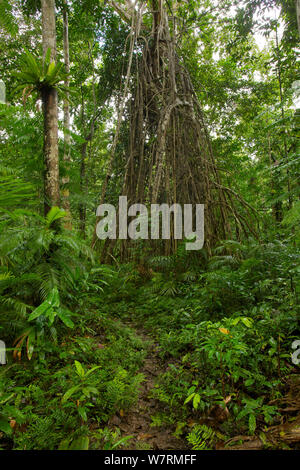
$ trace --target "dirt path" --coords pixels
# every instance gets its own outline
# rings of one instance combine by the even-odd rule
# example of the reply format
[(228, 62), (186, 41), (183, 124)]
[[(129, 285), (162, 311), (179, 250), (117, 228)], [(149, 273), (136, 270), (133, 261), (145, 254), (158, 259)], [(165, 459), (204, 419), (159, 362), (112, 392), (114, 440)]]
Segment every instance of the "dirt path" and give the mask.
[(175, 430), (167, 426), (153, 427), (151, 417), (160, 411), (163, 411), (162, 404), (157, 400), (149, 397), (150, 391), (154, 387), (157, 377), (162, 373), (166, 371), (167, 366), (160, 359), (158, 355), (158, 345), (153, 343), (152, 339), (144, 330), (131, 324), (126, 324), (131, 328), (135, 330), (137, 335), (143, 342), (147, 343), (152, 342), (145, 360), (143, 366), (139, 372), (143, 374), (145, 378), (140, 387), (140, 391), (139, 400), (133, 408), (123, 416), (117, 415), (112, 418), (109, 423), (109, 427), (118, 427), (122, 432), (122, 437), (129, 436), (133, 436), (125, 450), (182, 450), (187, 448), (186, 440), (177, 438), (173, 435)]

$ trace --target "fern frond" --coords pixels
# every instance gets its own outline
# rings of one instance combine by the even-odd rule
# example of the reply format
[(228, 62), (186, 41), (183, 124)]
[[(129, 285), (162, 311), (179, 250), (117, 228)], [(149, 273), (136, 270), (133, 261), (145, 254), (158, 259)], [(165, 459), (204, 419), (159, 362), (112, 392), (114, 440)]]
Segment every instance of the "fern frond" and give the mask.
[(60, 284), (60, 278), (61, 274), (57, 268), (50, 263), (44, 262), (36, 267), (36, 273), (39, 277), (40, 281), (39, 293), (40, 293), (41, 300), (45, 300), (49, 295), (54, 288), (58, 288)]
[(196, 425), (193, 429), (191, 433), (187, 436), (187, 440), (191, 445), (193, 450), (213, 450), (216, 435), (215, 431), (211, 428), (204, 425)]
[(0, 300), (0, 304), (4, 306), (5, 308), (10, 310), (10, 311), (14, 312), (19, 316), (23, 318), (26, 318), (27, 314), (27, 312), (32, 310), (33, 307), (27, 304), (16, 298), (10, 297), (1, 297)]

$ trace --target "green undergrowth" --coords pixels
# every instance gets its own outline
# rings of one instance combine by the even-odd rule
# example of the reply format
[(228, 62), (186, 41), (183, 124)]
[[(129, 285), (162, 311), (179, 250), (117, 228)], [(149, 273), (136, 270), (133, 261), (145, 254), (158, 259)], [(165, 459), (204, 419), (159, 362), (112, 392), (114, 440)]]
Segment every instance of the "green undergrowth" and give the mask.
[(84, 444), (84, 438), (89, 439), (91, 448), (109, 448), (121, 438), (116, 433), (115, 437), (106, 427), (109, 418), (121, 410), (127, 410), (137, 401), (139, 384), (143, 381), (143, 376), (138, 372), (141, 367), (148, 347), (135, 334), (133, 330), (107, 317), (107, 313), (85, 312), (87, 324), (94, 326), (83, 333), (78, 330), (66, 335), (62, 335), (62, 342), (44, 344), (42, 356), (9, 365), (0, 371), (1, 387), (2, 423), (7, 423), (5, 436), (0, 441), (2, 448), (25, 449), (48, 449), (67, 448), (74, 442), (80, 449)]
[[(148, 257), (139, 263), (107, 265), (98, 265), (89, 247), (74, 232), (72, 236), (57, 223), (65, 214), (54, 207), (45, 218), (28, 211), (3, 212), (0, 223), (5, 231), (0, 232), (0, 333), (7, 346), (7, 364), (0, 369), (0, 448), (5, 449), (64, 449), (79, 448), (111, 449), (126, 446), (130, 436), (122, 436), (121, 430), (109, 428), (109, 419), (117, 413), (124, 415), (138, 400), (140, 382), (145, 379), (140, 372), (150, 344), (139, 336), (141, 328), (158, 344), (157, 353), (164, 371), (158, 378), (150, 394), (160, 404), (152, 417), (152, 426), (169, 426), (178, 437), (184, 437), (192, 448), (211, 448), (239, 434), (263, 435), (268, 427), (281, 422), (281, 411), (291, 378), (299, 373), (299, 366), (292, 362), (293, 344), (299, 337), (299, 256), (297, 246), (289, 240), (235, 242), (229, 240), (216, 249), (212, 258), (206, 252), (188, 253), (180, 246), (177, 255), (166, 257)], [(296, 413), (285, 414), (288, 420), (294, 420)]]
[[(193, 265), (193, 260), (182, 269), (182, 256), (170, 258), (161, 257), (150, 259), (142, 267), (122, 266), (118, 271), (123, 280), (118, 286), (112, 285), (107, 294), (112, 312), (122, 319), (132, 318), (150, 334), (159, 345), (159, 355), (167, 371), (159, 376), (151, 395), (161, 403), (161, 411), (152, 417), (154, 426), (172, 425), (177, 436), (187, 436), (188, 442), (209, 449), (212, 442), (225, 441), (238, 434), (261, 435), (272, 425), (280, 423), (281, 401), (288, 391), (288, 380), (299, 373), (299, 367), (292, 363), (292, 344), (299, 336), (299, 271), (297, 250), (287, 244), (278, 241), (274, 243), (264, 243), (249, 242), (246, 246), (235, 242), (228, 242), (218, 249), (211, 261)], [(204, 428), (197, 433), (197, 426), (204, 421), (215, 437), (207, 445), (198, 437), (210, 435)], [(293, 414), (287, 419), (294, 420)]]

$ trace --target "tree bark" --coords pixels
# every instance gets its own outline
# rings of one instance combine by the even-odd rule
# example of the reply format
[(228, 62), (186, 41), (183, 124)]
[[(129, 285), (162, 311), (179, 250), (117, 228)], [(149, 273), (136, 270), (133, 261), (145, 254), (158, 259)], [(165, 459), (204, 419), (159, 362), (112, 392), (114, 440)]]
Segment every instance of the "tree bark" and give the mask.
[[(82, 200), (80, 204), (79, 209), (80, 230), (83, 238), (86, 239), (86, 219), (87, 211), (86, 200), (88, 189), (88, 178), (87, 174), (88, 156), (88, 147), (91, 154), (91, 147), (95, 132), (96, 114), (97, 108), (95, 85), (95, 78), (94, 63), (92, 53), (92, 49), (89, 44), (89, 54), (93, 69), (93, 103), (94, 107), (93, 114), (90, 125), (90, 131), (88, 136), (85, 131), (85, 141), (81, 147), (81, 154), (80, 177), (80, 189)], [(85, 121), (84, 100), (82, 96), (82, 129), (85, 130)]]
[(298, 31), (300, 37), (300, 0), (296, 0), (296, 11), (297, 19)]
[[(60, 202), (59, 177), (59, 162), (58, 139), (58, 99), (56, 89), (49, 87), (43, 90), (42, 95), (44, 119), (44, 160), (45, 164), (44, 187), (44, 193), (45, 199), (44, 206), (45, 216), (52, 206), (59, 206)], [(51, 60), (55, 62), (56, 56), (56, 34), (55, 11), (55, 0), (41, 0), (42, 12), (42, 25), (43, 47), (44, 59), (49, 48), (51, 51)]]
[(80, 186), (81, 196), (83, 199), (79, 207), (79, 218), (80, 230), (83, 238), (85, 239), (86, 237), (86, 203), (85, 199), (86, 195), (86, 164), (87, 154), (88, 140), (86, 140), (83, 144), (81, 148), (81, 155), (80, 178)]
[[(64, 100), (64, 155), (63, 159), (65, 164), (66, 176), (62, 179), (62, 183), (64, 187), (62, 195), (62, 205), (67, 215), (65, 223), (65, 228), (72, 230), (71, 210), (70, 209), (69, 190), (68, 186), (70, 182), (69, 171), (70, 162), (71, 158), (71, 153), (70, 122), (70, 115), (69, 94), (70, 93), (66, 92), (66, 97)], [(67, 0), (64, 0), (63, 15), (63, 35), (64, 55), (65, 69), (67, 76), (64, 86), (68, 89), (70, 84), (69, 76), (70, 70), (69, 43), (69, 28), (68, 19)]]
[[(278, 56), (277, 61), (277, 70), (279, 89), (280, 106), (281, 110), (281, 117), (283, 121), (285, 119), (284, 98), (283, 92), (282, 75), (282, 65), (280, 55), (278, 32), (277, 26), (276, 29), (276, 47)], [(287, 175), (287, 179), (288, 199), (288, 206), (290, 210), (293, 205), (293, 200), (291, 192), (290, 172), (288, 167), (286, 171)], [(286, 134), (286, 130), (284, 127), (283, 131), (283, 135), (284, 157), (287, 164), (289, 162), (289, 158), (287, 145)]]

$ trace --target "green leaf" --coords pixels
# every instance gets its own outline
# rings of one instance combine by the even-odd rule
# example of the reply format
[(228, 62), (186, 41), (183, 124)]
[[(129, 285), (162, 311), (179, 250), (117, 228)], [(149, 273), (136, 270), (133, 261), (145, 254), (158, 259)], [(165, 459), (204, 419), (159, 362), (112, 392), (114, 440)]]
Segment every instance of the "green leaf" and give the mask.
[(49, 227), (56, 221), (65, 217), (66, 216), (66, 212), (61, 210), (59, 207), (52, 207), (48, 213), (46, 217), (47, 224)]
[(201, 398), (199, 394), (195, 394), (194, 398), (193, 399), (193, 407), (196, 409), (198, 409), (199, 403), (200, 405)]
[(69, 450), (70, 439), (65, 439), (61, 441), (59, 445), (58, 450)]
[[(0, 405), (3, 405), (10, 401), (15, 395), (15, 393), (10, 394), (8, 397), (7, 397), (0, 401)], [(1, 414), (0, 417), (1, 419)]]
[(256, 429), (256, 419), (254, 414), (250, 414), (249, 417), (249, 430), (250, 434), (252, 434), (253, 435)]
[(90, 386), (88, 387), (84, 387), (82, 391), (85, 396), (90, 397), (91, 394), (98, 395), (99, 393), (98, 389), (94, 387)]
[(48, 67), (47, 74), (45, 75), (51, 75), (52, 73), (52, 76), (55, 72), (56, 68), (55, 62), (51, 62)]
[(187, 404), (188, 403), (194, 398), (195, 394), (196, 393), (192, 393), (185, 401), (184, 404)]
[(87, 376), (91, 375), (94, 371), (101, 368), (101, 366), (96, 366), (94, 367), (87, 372), (86, 375)]
[(133, 436), (127, 436), (125, 437), (124, 437), (113, 445), (110, 450), (112, 450), (116, 449), (129, 440), (133, 438)]
[(34, 320), (41, 316), (46, 314), (47, 310), (51, 308), (51, 306), (48, 301), (45, 301), (31, 313), (28, 319), (29, 322)]
[(89, 439), (87, 436), (83, 436), (73, 441), (73, 442), (69, 448), (69, 450), (88, 450), (89, 448)]
[(64, 395), (62, 399), (62, 403), (64, 404), (80, 387), (80, 385), (77, 385), (73, 387), (68, 390)]
[(253, 324), (252, 320), (246, 317), (244, 317), (241, 319), (243, 324), (248, 328), (252, 328)]
[(51, 48), (48, 48), (46, 54), (45, 53), (44, 66), (44, 75), (46, 75), (48, 67), (50, 63), (51, 53)]
[(53, 308), (56, 308), (60, 306), (60, 301), (58, 289), (56, 286), (51, 292), (47, 299), (51, 304)]
[(10, 435), (12, 434), (12, 428), (11, 428), (7, 418), (1, 418), (0, 416), (0, 431), (4, 432), (5, 434)]
[(83, 421), (86, 422), (87, 420), (87, 413), (85, 408), (83, 407), (78, 407), (78, 412)]
[(29, 332), (27, 342), (27, 356), (29, 360), (31, 360), (33, 355), (34, 349), (34, 345), (35, 341), (36, 333), (34, 329), (33, 329)]
[(58, 309), (57, 311), (57, 315), (66, 326), (70, 328), (74, 328), (74, 324), (72, 320), (71, 321), (70, 316), (65, 313), (62, 309)]
[(56, 312), (51, 308), (47, 311), (47, 316), (49, 319), (49, 326), (52, 326), (54, 322), (56, 316)]
[(75, 360), (75, 364), (76, 370), (79, 376), (82, 378), (85, 376), (85, 372), (83, 367), (80, 362)]
[(45, 301), (31, 313), (28, 319), (28, 321), (32, 321), (43, 315), (49, 316), (50, 320), (50, 325), (53, 323), (55, 315), (53, 311), (53, 307), (59, 307), (60, 303), (58, 290), (56, 286), (50, 293)]

